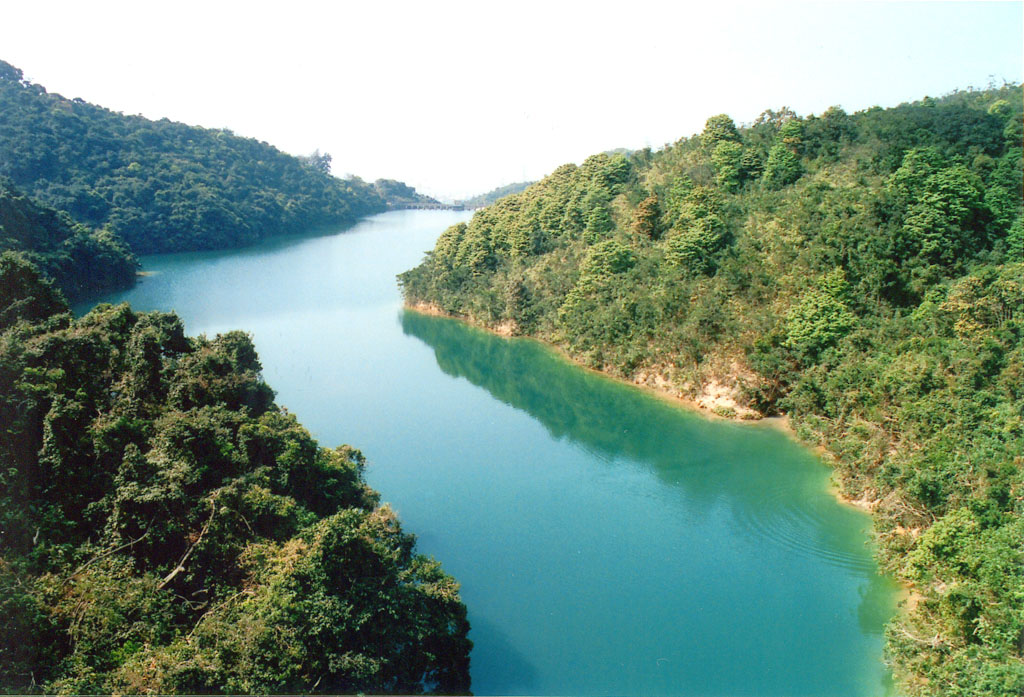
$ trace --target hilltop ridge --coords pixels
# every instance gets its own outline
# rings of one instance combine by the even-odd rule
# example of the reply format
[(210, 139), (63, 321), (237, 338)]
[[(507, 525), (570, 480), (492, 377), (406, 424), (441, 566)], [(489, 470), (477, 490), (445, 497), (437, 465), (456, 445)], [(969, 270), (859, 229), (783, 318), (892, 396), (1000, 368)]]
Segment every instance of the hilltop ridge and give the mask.
[(163, 119), (158, 121), (114, 112), (79, 99), (68, 99), (24, 79), (22, 71), (0, 60), (0, 175), (35, 201), (66, 213), (89, 227), (109, 230), (138, 254), (225, 248), (250, 244), (273, 235), (306, 232), (320, 227), (349, 225), (366, 215), (387, 210), (393, 193), (355, 177), (340, 179), (331, 175), (332, 156), (318, 151), (307, 157), (293, 157), (264, 142), (237, 136), (227, 130), (199, 128)]

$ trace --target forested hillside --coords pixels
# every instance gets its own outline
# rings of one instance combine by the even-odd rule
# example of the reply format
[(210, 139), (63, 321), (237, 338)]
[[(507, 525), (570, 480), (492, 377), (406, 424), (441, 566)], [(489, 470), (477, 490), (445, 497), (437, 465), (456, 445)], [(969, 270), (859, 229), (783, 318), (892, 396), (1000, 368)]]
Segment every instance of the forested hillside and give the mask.
[(289, 413), (275, 404), (249, 337), (241, 332), (191, 339), (174, 314), (137, 314), (127, 306), (102, 305), (75, 321), (61, 297), (22, 255), (6, 251), (0, 258), (0, 593), (0, 692), (73, 694), (463, 692), (469, 689), (468, 623), (457, 585), (434, 561), (415, 553), (414, 540), (362, 479), (363, 457), (353, 448), (321, 449)]
[(388, 179), (377, 179), (373, 185), (378, 194), (386, 201), (389, 208), (399, 209), (404, 208), (413, 208), (421, 206), (440, 205), (439, 201), (424, 194), (420, 194), (415, 189), (402, 182)]
[(273, 234), (301, 232), (320, 226), (354, 223), (361, 216), (385, 210), (385, 202), (372, 186), (357, 179), (340, 180), (330, 175), (330, 156), (292, 157), (265, 143), (233, 135), (229, 131), (198, 128), (165, 120), (153, 121), (137, 116), (126, 116), (82, 101), (47, 93), (43, 87), (24, 80), (20, 70), (0, 60), (0, 176), (7, 176), (15, 186), (35, 200), (69, 213), (77, 221), (96, 228), (108, 228), (126, 241), (135, 254), (233, 247), (252, 243)]
[(19, 251), (58, 285), (68, 298), (77, 298), (87, 293), (130, 286), (134, 282), (137, 262), (121, 240), (108, 230), (95, 231), (73, 221), (65, 214), (35, 203), (0, 183), (0, 251)]
[(848, 114), (836, 106), (819, 116), (800, 117), (789, 110), (767, 111), (753, 124), (739, 128), (726, 114), (710, 117), (703, 132), (655, 151), (596, 155), (579, 166), (565, 165), (522, 193), (505, 198), (445, 232), (420, 266), (399, 276), (407, 300), (494, 328), (543, 338), (591, 367), (697, 399), (726, 391), (716, 410), (723, 416), (786, 413), (802, 439), (829, 452), (843, 494), (873, 509), (882, 563), (913, 589), (910, 601), (888, 630), (887, 657), (909, 695), (1024, 695), (1024, 228), (1022, 224), (1022, 92), (1018, 85)]
[(491, 204), (506, 196), (521, 192), (536, 182), (518, 182), (499, 187), (487, 193), (480, 194), (471, 198), (456, 201), (456, 205), (461, 205), (468, 209), (481, 208)]

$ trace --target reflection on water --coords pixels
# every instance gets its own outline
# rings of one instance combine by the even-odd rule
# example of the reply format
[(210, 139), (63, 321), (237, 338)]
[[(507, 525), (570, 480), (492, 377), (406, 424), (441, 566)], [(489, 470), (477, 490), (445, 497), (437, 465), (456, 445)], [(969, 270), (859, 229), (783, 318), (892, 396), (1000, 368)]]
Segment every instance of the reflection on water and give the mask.
[[(456, 322), (407, 311), (401, 317), (403, 331), (433, 347), (439, 367), (450, 376), (466, 378), (506, 404), (529, 413), (556, 438), (569, 438), (596, 454), (599, 461), (613, 462), (624, 458), (645, 464), (664, 482), (684, 490), (690, 499), (704, 506), (716, 502), (730, 506), (740, 530), (794, 551), (860, 572), (873, 573), (877, 566), (861, 546), (849, 548), (846, 527), (831, 526), (837, 504), (822, 493), (820, 478), (806, 476), (804, 471), (772, 466), (780, 438), (776, 432), (750, 425), (713, 422), (681, 413), (681, 409), (643, 394), (639, 390), (571, 366), (554, 352), (535, 341), (502, 339)], [(784, 454), (810, 461), (812, 456), (789, 447)], [(726, 437), (731, 428), (740, 438)]]

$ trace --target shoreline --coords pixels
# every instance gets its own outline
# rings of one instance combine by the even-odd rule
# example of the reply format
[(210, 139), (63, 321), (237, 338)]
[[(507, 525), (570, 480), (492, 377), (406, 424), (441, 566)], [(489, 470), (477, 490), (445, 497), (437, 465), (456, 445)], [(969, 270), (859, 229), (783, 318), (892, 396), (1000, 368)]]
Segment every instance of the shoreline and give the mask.
[(668, 403), (710, 420), (723, 421), (763, 427), (777, 430), (799, 441), (796, 431), (792, 426), (788, 415), (765, 416), (751, 410), (744, 410), (757, 416), (744, 418), (739, 415), (727, 416), (715, 411), (715, 407), (723, 406), (723, 402), (690, 397), (681, 393), (662, 376), (649, 375), (655, 382), (636, 380), (620, 377), (582, 363), (571, 355), (562, 347), (532, 336), (516, 335), (513, 323), (504, 323), (495, 328), (476, 321), (471, 317), (455, 315), (444, 310), (434, 303), (403, 301), (403, 309), (425, 315), (455, 320), (502, 338), (524, 339), (540, 343), (577, 367), (590, 373), (639, 389)]
[[(875, 512), (880, 500), (870, 496), (867, 492), (859, 498), (852, 498), (842, 493), (840, 483), (835, 480), (836, 469), (833, 455), (823, 446), (806, 443), (801, 440), (787, 413), (774, 416), (763, 416), (753, 419), (721, 415), (698, 400), (684, 396), (669, 388), (667, 380), (662, 385), (625, 379), (582, 364), (561, 347), (531, 336), (518, 336), (514, 334), (514, 325), (504, 324), (496, 329), (475, 321), (472, 317), (453, 315), (433, 303), (403, 301), (402, 309), (424, 315), (456, 320), (469, 326), (503, 338), (515, 338), (538, 342), (548, 349), (554, 351), (571, 364), (588, 372), (640, 390), (672, 406), (709, 420), (733, 422), (749, 426), (773, 429), (783, 434), (802, 447), (812, 450), (818, 457), (822, 465), (831, 471), (825, 489), (840, 506), (854, 510), (869, 517), (872, 523), (872, 529), (868, 531), (868, 538), (872, 545), (878, 545), (878, 535), (874, 530)], [(895, 599), (894, 609), (896, 614), (905, 614), (913, 611), (924, 596), (918, 589), (891, 571), (885, 571), (878, 563), (878, 573), (889, 577), (899, 589)]]
[[(755, 418), (743, 418), (738, 415), (728, 416), (718, 413), (704, 402), (681, 394), (664, 379), (654, 383), (623, 378), (583, 364), (568, 353), (564, 348), (534, 337), (514, 335), (514, 326), (504, 324), (496, 328), (479, 323), (471, 317), (453, 315), (434, 303), (403, 301), (403, 309), (424, 315), (456, 320), (469, 326), (503, 338), (514, 338), (535, 341), (558, 354), (571, 364), (590, 373), (636, 388), (670, 405), (709, 420), (723, 421), (776, 430), (790, 438), (803, 447), (811, 449), (822, 460), (822, 464), (835, 472), (832, 456), (824, 446), (805, 443), (800, 438), (788, 414), (769, 416), (759, 415)], [(842, 494), (840, 484), (830, 476), (828, 491), (841, 505), (853, 508), (869, 515), (873, 513), (879, 501), (866, 495), (856, 499)]]
[[(831, 472), (827, 489), (841, 506), (852, 508), (872, 517), (880, 501), (866, 492), (859, 499), (842, 494), (840, 483), (833, 478), (836, 470), (831, 453), (823, 446), (806, 443), (801, 440), (788, 414), (769, 416), (760, 415), (756, 418), (743, 418), (738, 415), (725, 417), (700, 400), (683, 395), (669, 385), (667, 380), (653, 384), (619, 377), (581, 363), (568, 353), (564, 348), (531, 336), (518, 336), (514, 334), (514, 327), (504, 323), (497, 328), (490, 327), (476, 321), (471, 317), (453, 315), (433, 303), (403, 301), (403, 309), (425, 315), (455, 320), (502, 338), (515, 338), (538, 342), (575, 366), (588, 372), (641, 390), (666, 403), (709, 420), (729, 422), (772, 429), (782, 433), (800, 445), (813, 451)], [(897, 581), (909, 591), (913, 590)]]
[[(425, 315), (455, 320), (502, 338), (515, 338), (538, 342), (548, 349), (554, 351), (571, 364), (588, 372), (640, 390), (674, 407), (709, 420), (731, 422), (753, 427), (773, 429), (783, 434), (799, 445), (814, 452), (823, 466), (828, 468), (830, 472), (825, 489), (840, 506), (854, 510), (869, 517), (872, 524), (867, 536), (872, 545), (879, 545), (878, 536), (874, 529), (875, 512), (880, 500), (867, 492), (859, 498), (852, 498), (842, 493), (840, 484), (835, 477), (836, 469), (833, 456), (823, 445), (814, 445), (802, 442), (787, 413), (776, 416), (762, 416), (756, 419), (724, 416), (713, 411), (697, 400), (683, 396), (666, 388), (622, 378), (582, 364), (560, 347), (543, 340), (528, 336), (517, 336), (505, 325), (499, 330), (474, 321), (471, 317), (457, 316), (447, 312), (435, 304), (422, 302), (412, 303), (403, 301), (402, 309)], [(879, 563), (878, 573), (888, 575), (901, 590), (896, 605), (897, 612), (911, 611), (923, 597), (919, 590), (890, 571), (884, 571)]]
[[(812, 445), (801, 440), (788, 414), (743, 418), (738, 415), (726, 417), (699, 400), (681, 394), (669, 385), (666, 379), (662, 384), (653, 384), (619, 377), (581, 363), (569, 354), (564, 348), (534, 337), (514, 335), (514, 327), (504, 323), (497, 328), (487, 326), (469, 317), (454, 315), (433, 303), (403, 301), (403, 309), (425, 315), (455, 320), (502, 338), (515, 338), (538, 342), (578, 368), (610, 380), (637, 388), (668, 404), (709, 420), (723, 421), (776, 430), (800, 445), (813, 451), (831, 472), (827, 487), (828, 493), (842, 506), (854, 509), (871, 517), (874, 523), (874, 513), (881, 500), (866, 492), (859, 499), (842, 494), (840, 483), (835, 480), (836, 468), (831, 454), (823, 445)], [(893, 576), (897, 583), (908, 593), (916, 593), (914, 589)], [(870, 535), (873, 541), (877, 534), (872, 531)]]

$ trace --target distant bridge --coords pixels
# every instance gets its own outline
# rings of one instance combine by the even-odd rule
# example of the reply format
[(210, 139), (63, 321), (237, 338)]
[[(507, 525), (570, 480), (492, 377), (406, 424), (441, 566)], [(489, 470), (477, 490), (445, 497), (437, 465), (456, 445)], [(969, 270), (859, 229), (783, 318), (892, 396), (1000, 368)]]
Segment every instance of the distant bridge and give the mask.
[(390, 210), (409, 210), (413, 209), (428, 210), (440, 210), (461, 211), (466, 210), (464, 206), (460, 204), (428, 203), (393, 203), (388, 205)]

